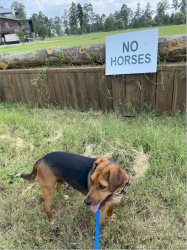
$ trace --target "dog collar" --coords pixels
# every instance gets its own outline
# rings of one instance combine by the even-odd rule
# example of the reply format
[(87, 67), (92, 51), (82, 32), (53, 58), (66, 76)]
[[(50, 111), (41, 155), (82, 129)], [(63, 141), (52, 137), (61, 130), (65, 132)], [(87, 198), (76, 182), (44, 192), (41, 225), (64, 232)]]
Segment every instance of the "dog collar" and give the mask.
[(128, 185), (124, 187), (124, 189), (119, 192), (113, 193), (113, 197), (122, 196), (126, 194), (128, 189), (129, 185)]

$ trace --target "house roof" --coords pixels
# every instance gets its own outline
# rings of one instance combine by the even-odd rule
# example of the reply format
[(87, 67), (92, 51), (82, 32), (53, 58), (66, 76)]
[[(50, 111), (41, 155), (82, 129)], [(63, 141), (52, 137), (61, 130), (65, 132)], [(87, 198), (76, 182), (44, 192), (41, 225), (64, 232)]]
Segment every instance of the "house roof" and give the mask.
[(20, 21), (20, 19), (17, 19), (13, 17), (7, 17), (0, 14), (0, 19), (4, 19), (11, 20)]
[(10, 14), (14, 15), (14, 11), (11, 9), (0, 7), (0, 15), (3, 14)]

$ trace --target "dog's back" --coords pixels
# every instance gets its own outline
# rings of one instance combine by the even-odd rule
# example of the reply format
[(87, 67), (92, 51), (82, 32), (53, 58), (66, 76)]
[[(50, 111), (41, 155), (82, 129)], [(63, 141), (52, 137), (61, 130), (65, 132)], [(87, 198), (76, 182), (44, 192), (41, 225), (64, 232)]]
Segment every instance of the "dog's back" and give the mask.
[(93, 164), (96, 159), (83, 156), (71, 153), (62, 152), (56, 151), (58, 152), (53, 152), (46, 155), (41, 159), (43, 161), (48, 165), (58, 179), (61, 179), (71, 185), (71, 186), (84, 194), (88, 193), (88, 175), (93, 166)]
[(44, 156), (37, 161), (34, 166), (32, 172), (27, 174), (25, 173), (19, 173), (15, 176), (19, 176), (27, 180), (33, 180), (36, 176), (39, 169), (41, 170), (40, 173), (42, 175), (49, 169), (52, 175), (53, 174), (54, 175), (57, 181), (64, 181), (66, 182), (74, 188), (83, 193), (83, 194), (87, 194), (88, 190), (88, 177), (89, 173), (93, 166), (93, 164), (96, 159), (75, 154), (57, 151), (58, 152), (52, 152)]

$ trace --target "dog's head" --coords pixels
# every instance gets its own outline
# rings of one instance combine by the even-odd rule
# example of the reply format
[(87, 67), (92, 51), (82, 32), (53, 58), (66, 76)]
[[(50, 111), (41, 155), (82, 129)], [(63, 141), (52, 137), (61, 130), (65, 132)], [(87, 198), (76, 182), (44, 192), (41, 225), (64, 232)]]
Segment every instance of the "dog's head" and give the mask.
[(124, 191), (129, 184), (129, 177), (125, 171), (115, 164), (109, 161), (105, 158), (102, 157), (97, 159), (94, 163), (92, 173), (90, 177), (90, 186), (89, 191), (86, 197), (85, 202), (87, 205), (91, 205), (91, 207), (92, 211), (97, 212), (98, 208), (104, 205), (114, 193), (119, 193)]

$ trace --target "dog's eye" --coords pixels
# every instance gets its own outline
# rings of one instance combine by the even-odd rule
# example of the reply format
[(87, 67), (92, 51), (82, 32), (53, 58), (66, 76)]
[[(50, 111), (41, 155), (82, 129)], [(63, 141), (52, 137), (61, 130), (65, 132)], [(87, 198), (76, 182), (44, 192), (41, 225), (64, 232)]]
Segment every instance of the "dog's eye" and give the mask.
[(102, 185), (102, 184), (99, 184), (99, 189), (105, 189), (107, 187)]

